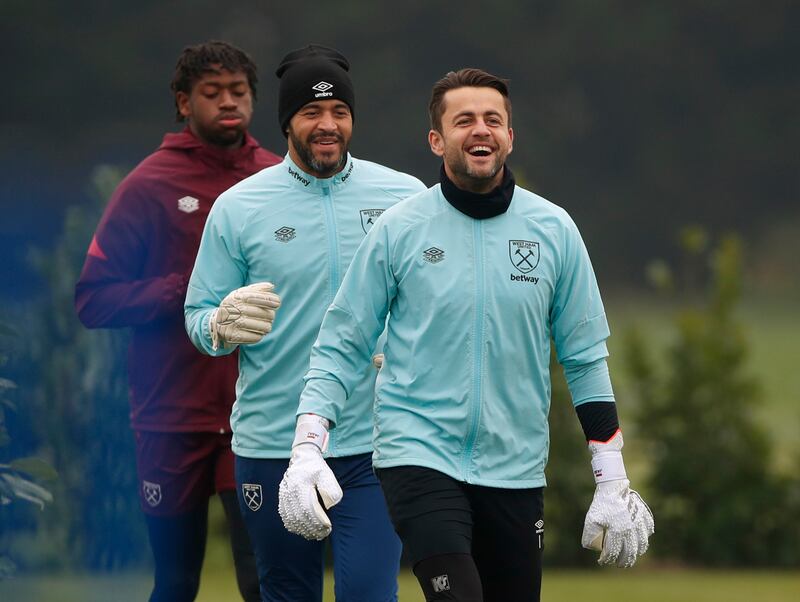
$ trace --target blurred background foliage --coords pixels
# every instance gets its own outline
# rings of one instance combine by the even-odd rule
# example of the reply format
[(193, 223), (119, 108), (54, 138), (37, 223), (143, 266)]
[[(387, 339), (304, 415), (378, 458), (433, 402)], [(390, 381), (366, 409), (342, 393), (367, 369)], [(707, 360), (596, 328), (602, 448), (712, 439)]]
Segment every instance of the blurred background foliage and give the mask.
[(642, 330), (632, 329), (625, 334), (624, 355), (632, 383), (630, 390), (635, 427), (642, 441), (641, 450), (649, 462), (646, 486), (659, 526), (653, 549), (657, 554), (689, 564), (754, 567), (763, 565), (795, 567), (800, 563), (800, 481), (776, 471), (773, 456), (777, 449), (769, 432), (756, 420), (756, 411), (763, 402), (761, 383), (748, 369), (748, 334), (736, 313), (741, 300), (742, 244), (739, 238), (729, 234), (711, 244), (701, 227), (684, 228), (681, 239), (685, 256), (681, 291), (672, 287), (673, 278), (665, 277), (660, 282), (669, 294), (681, 293), (689, 301), (679, 309), (671, 327), (675, 333), (674, 341), (657, 358)]
[(92, 234), (108, 198), (125, 171), (105, 166), (96, 168), (86, 188), (87, 203), (67, 208), (62, 230), (50, 250), (31, 248), (28, 261), (44, 280), (49, 291), (24, 311), (30, 330), (21, 347), (25, 425), (19, 425), (32, 441), (42, 444), (41, 452), (60, 474), (52, 488), (57, 502), (36, 518), (34, 529), (21, 533), (17, 563), (22, 567), (69, 569), (113, 569), (144, 562), (149, 556), (138, 503), (134, 448), (128, 418), (126, 362), (127, 337), (125, 331), (111, 330), (88, 331), (80, 324), (73, 308), (74, 289)]
[[(176, 130), (168, 84), (181, 47), (214, 37), (229, 40), (248, 50), (259, 64), (260, 84), (253, 133), (270, 149), (283, 154), (286, 142), (277, 127), (274, 67), (286, 52), (313, 41), (337, 47), (350, 58), (357, 95), (353, 154), (435, 181), (439, 165), (426, 146), (427, 104), (431, 84), (448, 70), (475, 65), (511, 79), (516, 149), (508, 161), (524, 185), (570, 210), (589, 247), (612, 321), (612, 372), (626, 435), (626, 457), (634, 482), (654, 508), (658, 528), (649, 562), (727, 566), (797, 566), (800, 561), (800, 506), (797, 477), (798, 380), (790, 337), (799, 333), (800, 282), (796, 262), (800, 225), (796, 141), (800, 138), (799, 3), (788, 1), (610, 2), (498, 0), (492, 3), (412, 0), (392, 7), (353, 0), (296, 4), (245, 0), (232, 5), (208, 1), (112, 3), (5, 0), (0, 39), (7, 65), (7, 109), (0, 117), (0, 210), (0, 299), (16, 332), (3, 378), (20, 386), (10, 394), (18, 409), (5, 415), (11, 445), (0, 446), (0, 464), (35, 455), (56, 469), (60, 478), (47, 484), (55, 499), (44, 511), (16, 503), (0, 507), (0, 540), (22, 569), (119, 569), (145, 565), (150, 560), (136, 494), (133, 440), (128, 425), (124, 332), (83, 330), (73, 312), (73, 288), (95, 225), (114, 185), (128, 169), (156, 147), (165, 131)], [(593, 491), (587, 452), (559, 368), (554, 367), (551, 452), (546, 496), (548, 565), (592, 566), (595, 557), (578, 546), (583, 517)], [(774, 336), (747, 324), (752, 317), (775, 320)], [(219, 541), (225, 534), (219, 511), (209, 532)]]
[(217, 36), (248, 49), (259, 65), (260, 87), (253, 131), (265, 146), (283, 153), (286, 143), (277, 126), (275, 67), (285, 52), (313, 41), (338, 47), (350, 58), (357, 95), (353, 153), (413, 173), (432, 185), (439, 165), (427, 147), (427, 103), (432, 83), (450, 69), (476, 65), (511, 79), (516, 145), (509, 164), (532, 175), (529, 187), (569, 209), (582, 230), (603, 284), (637, 286), (643, 266), (654, 256), (675, 257), (671, 235), (685, 223), (701, 223), (715, 233), (736, 229), (746, 237), (748, 259), (763, 258), (765, 277), (777, 284), (795, 274), (786, 223), (800, 228), (796, 142), (800, 137), (800, 78), (795, 61), (800, 52), (800, 4), (789, 0), (711, 0), (702, 2), (543, 0), (462, 1), (414, 0), (390, 5), (361, 1), (285, 3), (244, 0), (226, 5), (208, 0), (142, 1), (135, 4), (81, 0), (74, 2), (4, 0), (0, 31), (4, 56), (14, 56), (7, 66), (9, 110), (2, 114), (0, 205), (14, 209), (0, 227), (0, 250), (9, 250), (0, 275), (31, 290), (39, 280), (22, 269), (23, 239), (48, 243), (59, 230), (66, 206), (88, 202), (83, 193), (94, 164), (134, 164), (157, 146), (165, 130), (175, 128), (169, 84), (177, 55), (184, 45)]

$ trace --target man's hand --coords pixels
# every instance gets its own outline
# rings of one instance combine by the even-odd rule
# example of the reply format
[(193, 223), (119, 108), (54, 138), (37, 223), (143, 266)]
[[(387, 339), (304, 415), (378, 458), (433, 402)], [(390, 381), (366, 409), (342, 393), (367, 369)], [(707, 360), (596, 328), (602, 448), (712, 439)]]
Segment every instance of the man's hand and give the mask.
[(384, 362), (385, 356), (383, 353), (381, 353), (373, 355), (372, 360), (374, 367), (379, 371), (382, 367)]
[(299, 417), (289, 466), (279, 486), (279, 498), (278, 511), (287, 530), (310, 540), (321, 540), (328, 536), (332, 529), (331, 522), (325, 511), (341, 501), (343, 493), (334, 475), (323, 458), (322, 453), (327, 445), (327, 420), (311, 414), (304, 414)]
[(600, 551), (599, 564), (613, 564), (626, 568), (634, 565), (638, 557), (644, 554), (648, 548), (648, 537), (654, 533), (654, 521), (652, 512), (636, 491), (632, 491), (623, 466), (621, 451), (623, 444), (622, 434), (618, 431), (610, 440), (604, 443), (593, 441), (588, 444), (593, 456), (592, 463), (597, 485), (593, 500), (586, 516), (581, 542), (584, 548)]
[(271, 330), (276, 311), (280, 306), (280, 297), (273, 292), (274, 286), (271, 282), (253, 284), (234, 290), (225, 297), (218, 308), (212, 313), (209, 324), (213, 349), (217, 350), (220, 346), (229, 347), (239, 344), (250, 344), (257, 343)]

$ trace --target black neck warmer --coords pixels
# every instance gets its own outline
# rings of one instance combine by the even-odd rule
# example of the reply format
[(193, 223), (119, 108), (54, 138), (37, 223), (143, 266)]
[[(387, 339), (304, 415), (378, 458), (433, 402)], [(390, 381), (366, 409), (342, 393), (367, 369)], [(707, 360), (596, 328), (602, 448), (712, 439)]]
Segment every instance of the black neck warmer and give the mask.
[(485, 219), (497, 216), (507, 211), (512, 198), (515, 186), (515, 180), (509, 167), (505, 164), (502, 181), (497, 187), (487, 193), (476, 193), (463, 190), (457, 187), (447, 176), (443, 165), (441, 166), (440, 175), (441, 190), (447, 201), (456, 209), (466, 215), (475, 219)]

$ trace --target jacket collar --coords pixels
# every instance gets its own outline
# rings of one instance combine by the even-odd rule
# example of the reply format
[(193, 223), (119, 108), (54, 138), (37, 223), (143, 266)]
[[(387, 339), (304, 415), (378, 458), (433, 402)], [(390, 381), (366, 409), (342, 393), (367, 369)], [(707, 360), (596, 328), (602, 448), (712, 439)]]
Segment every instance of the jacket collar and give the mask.
[(248, 161), (252, 158), (254, 150), (261, 145), (246, 131), (243, 144), (235, 149), (226, 149), (205, 143), (195, 136), (187, 126), (180, 132), (166, 134), (159, 149), (178, 149), (192, 152), (204, 159), (227, 168), (235, 167)]
[(463, 190), (459, 188), (447, 176), (443, 164), (440, 171), (441, 190), (446, 200), (456, 209), (466, 215), (475, 219), (485, 219), (497, 216), (507, 211), (513, 196), (515, 185), (513, 174), (508, 166), (504, 165), (503, 177), (501, 183), (489, 193), (476, 193)]
[(301, 188), (308, 189), (320, 189), (340, 186), (345, 184), (352, 178), (354, 167), (353, 157), (348, 153), (347, 160), (343, 169), (336, 174), (328, 178), (318, 178), (307, 173), (294, 162), (287, 152), (284, 158), (283, 167), (286, 171), (288, 177), (293, 183)]

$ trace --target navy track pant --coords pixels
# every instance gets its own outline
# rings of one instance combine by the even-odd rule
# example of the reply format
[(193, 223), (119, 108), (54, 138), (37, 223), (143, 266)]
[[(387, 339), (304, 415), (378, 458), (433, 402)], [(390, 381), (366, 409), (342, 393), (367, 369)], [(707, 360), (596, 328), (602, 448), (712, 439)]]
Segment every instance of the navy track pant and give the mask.
[[(372, 469), (371, 453), (347, 457), (327, 459), (344, 493), (342, 501), (328, 511), (334, 529), (328, 539), (332, 548), (334, 563), (335, 595), (337, 602), (395, 602), (397, 598), (397, 577), (402, 546), (391, 523), (382, 491)], [(278, 486), (288, 465), (288, 459), (253, 459), (236, 456), (237, 489), (241, 511), (256, 555), (262, 598), (263, 602), (321, 602), (324, 571), (325, 542), (309, 541), (285, 530), (278, 512)]]

